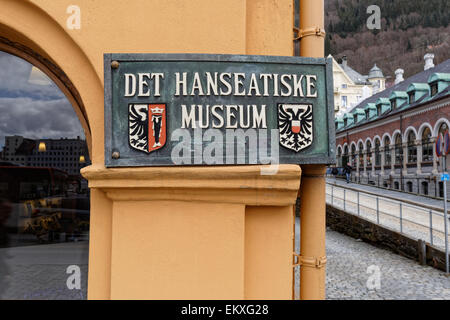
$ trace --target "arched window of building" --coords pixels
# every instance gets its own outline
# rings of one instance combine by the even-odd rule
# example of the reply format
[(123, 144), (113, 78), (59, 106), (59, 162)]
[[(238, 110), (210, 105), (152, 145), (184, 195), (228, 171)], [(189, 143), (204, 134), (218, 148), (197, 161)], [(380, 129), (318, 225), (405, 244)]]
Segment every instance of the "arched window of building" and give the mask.
[(381, 140), (377, 139), (375, 141), (375, 164), (376, 166), (380, 166), (381, 164), (381, 160), (380, 145), (380, 141)]
[(342, 148), (338, 148), (337, 157), (338, 166), (342, 166)]
[(372, 146), (370, 141), (367, 141), (366, 146), (366, 162), (368, 167), (371, 168), (372, 162)]
[(421, 193), (425, 195), (428, 195), (428, 182), (424, 181), (421, 184)]
[(397, 191), (399, 188), (399, 183), (400, 182), (396, 181), (394, 183), (394, 187)]
[(351, 165), (354, 167), (356, 167), (356, 146), (354, 143), (351, 148)]
[(390, 144), (390, 140), (388, 136), (386, 136), (384, 140), (384, 147), (385, 161), (385, 165), (390, 165), (391, 163), (391, 157)]
[(358, 147), (359, 149), (359, 165), (360, 169), (362, 169), (364, 165), (364, 160), (363, 149), (364, 147), (362, 142), (360, 142)]
[(417, 147), (415, 142), (416, 138), (415, 133), (411, 130), (408, 134), (407, 142), (408, 154), (408, 163), (416, 163), (417, 161)]
[(406, 185), (407, 187), (407, 192), (411, 192), (412, 194), (413, 188), (413, 183), (410, 181), (408, 181)]
[(348, 146), (347, 144), (344, 148), (344, 150), (342, 160), (342, 166), (344, 166), (348, 163), (349, 159), (349, 153)]
[(421, 139), (422, 149), (422, 160), (423, 162), (432, 161), (433, 155), (433, 146), (431, 142), (431, 139), (432, 135), (431, 131), (428, 127), (423, 131)]
[[(443, 160), (446, 159), (447, 161), (446, 166), (446, 170), (448, 170), (450, 166), (450, 156), (445, 156), (447, 157), (439, 157), (439, 162), (440, 170), (444, 170)], [(448, 125), (445, 122), (441, 124), (438, 131), (438, 137), (442, 135), (443, 136), (449, 129)]]
[(395, 138), (395, 164), (397, 165), (401, 165), (403, 162), (403, 152), (402, 139), (400, 134), (397, 134)]

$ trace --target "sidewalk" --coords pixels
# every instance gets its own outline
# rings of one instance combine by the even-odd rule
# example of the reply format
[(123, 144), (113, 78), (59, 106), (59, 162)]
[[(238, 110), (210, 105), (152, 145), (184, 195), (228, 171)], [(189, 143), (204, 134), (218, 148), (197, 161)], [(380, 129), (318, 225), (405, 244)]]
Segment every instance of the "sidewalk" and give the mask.
[[(432, 209), (437, 210), (443, 211), (444, 205), (443, 200), (438, 200), (423, 196), (392, 190), (384, 189), (368, 185), (354, 183), (352, 182), (348, 183), (347, 184), (345, 180), (332, 178), (326, 178), (326, 182), (330, 184), (346, 188), (369, 193), (380, 196), (393, 199), (394, 200), (399, 200), (415, 205), (422, 206), (426, 206)], [(447, 207), (450, 208), (450, 201), (447, 201)]]

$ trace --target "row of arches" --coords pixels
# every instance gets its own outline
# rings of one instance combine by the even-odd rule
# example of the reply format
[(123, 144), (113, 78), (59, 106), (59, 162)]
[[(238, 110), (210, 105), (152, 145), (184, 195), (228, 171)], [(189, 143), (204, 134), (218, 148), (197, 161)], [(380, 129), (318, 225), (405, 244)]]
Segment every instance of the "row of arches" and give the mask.
[[(398, 129), (393, 132), (392, 135), (388, 133), (383, 134), (382, 139), (378, 134), (373, 138), (367, 137), (364, 141), (360, 138), (357, 144), (354, 140), (350, 144), (351, 147), (355, 146), (358, 151), (360, 145), (366, 146), (368, 141), (372, 145), (374, 145), (376, 140), (380, 140), (380, 146), (383, 147), (386, 145), (386, 140), (391, 144), (393, 140), (396, 141), (400, 141), (403, 143), (407, 143), (412, 136), (412, 133), (418, 140), (426, 131), (426, 134), (431, 134), (431, 137), (437, 137), (439, 132), (443, 131), (443, 127), (450, 128), (450, 121), (445, 118), (440, 118), (436, 123), (434, 127), (427, 122), (423, 123), (417, 131), (415, 127), (410, 126), (405, 130), (403, 134)], [(343, 153), (344, 148), (349, 144), (345, 143), (337, 146), (337, 151)], [(366, 150), (365, 148), (362, 150)]]
[(369, 136), (365, 141), (361, 139), (357, 142), (346, 143), (342, 146), (338, 144), (337, 151), (337, 155), (338, 161), (341, 166), (349, 162), (355, 165), (356, 157), (358, 154), (361, 167), (365, 160), (367, 165), (371, 166), (373, 160), (376, 166), (382, 165), (382, 154), (384, 154), (383, 165), (402, 164), (406, 159), (406, 163), (416, 163), (418, 160), (418, 146), (420, 150), (419, 154), (421, 162), (431, 162), (433, 159), (433, 145), (436, 137), (450, 128), (450, 124), (449, 120), (445, 118), (441, 118), (435, 123), (434, 127), (427, 122), (423, 123), (417, 131), (413, 126), (408, 127), (403, 133), (399, 130), (395, 130), (392, 134), (386, 133), (381, 137), (377, 135), (372, 140)]

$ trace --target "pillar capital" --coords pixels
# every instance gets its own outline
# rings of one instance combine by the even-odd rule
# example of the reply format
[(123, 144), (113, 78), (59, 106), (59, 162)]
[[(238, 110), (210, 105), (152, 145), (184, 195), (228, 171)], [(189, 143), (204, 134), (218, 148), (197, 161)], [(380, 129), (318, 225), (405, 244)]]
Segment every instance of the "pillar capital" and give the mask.
[(301, 168), (297, 165), (278, 165), (278, 171), (271, 172), (270, 166), (249, 166), (171, 167), (108, 168), (98, 165), (92, 165), (82, 169), (82, 174), (89, 182), (89, 187), (102, 190), (112, 200), (122, 201), (165, 200), (194, 201), (224, 203), (236, 203), (250, 205), (258, 205), (281, 206), (295, 204), (296, 199), (300, 184)]

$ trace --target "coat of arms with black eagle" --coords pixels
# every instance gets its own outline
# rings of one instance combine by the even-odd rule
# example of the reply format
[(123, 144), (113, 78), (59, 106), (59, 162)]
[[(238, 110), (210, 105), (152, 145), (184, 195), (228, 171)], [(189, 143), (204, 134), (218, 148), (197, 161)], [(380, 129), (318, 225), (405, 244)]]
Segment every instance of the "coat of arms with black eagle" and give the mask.
[(311, 145), (313, 140), (313, 121), (312, 104), (278, 104), (278, 120), (280, 143), (282, 146), (294, 151), (297, 152)]
[(131, 147), (142, 152), (149, 153), (163, 147), (166, 142), (166, 129), (167, 125), (166, 114), (166, 104), (129, 104), (128, 116), (129, 118), (129, 142)]

